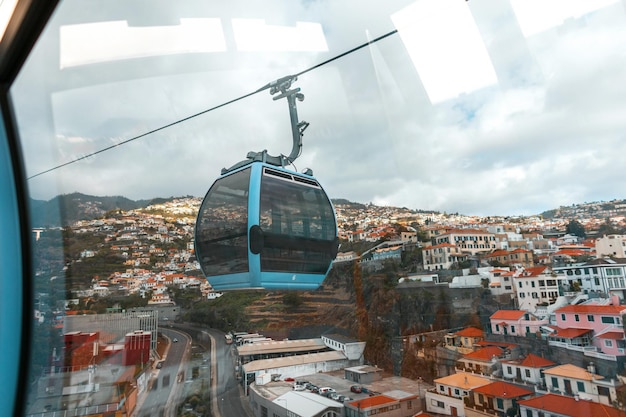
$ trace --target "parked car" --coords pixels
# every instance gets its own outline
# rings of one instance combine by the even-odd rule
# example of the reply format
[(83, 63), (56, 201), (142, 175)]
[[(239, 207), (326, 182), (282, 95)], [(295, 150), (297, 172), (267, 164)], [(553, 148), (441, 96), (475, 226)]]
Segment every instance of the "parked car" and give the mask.
[(350, 391), (354, 393), (361, 393), (363, 389), (361, 388), (363, 387), (356, 385), (354, 385), (350, 387)]
[(330, 398), (332, 400), (338, 400), (339, 398), (339, 394), (335, 392), (331, 392), (328, 394), (328, 398)]

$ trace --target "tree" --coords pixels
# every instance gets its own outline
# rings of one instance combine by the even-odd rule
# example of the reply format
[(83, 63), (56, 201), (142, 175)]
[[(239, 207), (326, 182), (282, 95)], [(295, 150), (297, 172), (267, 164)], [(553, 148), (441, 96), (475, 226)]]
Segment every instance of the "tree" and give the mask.
[(575, 220), (570, 220), (566, 227), (566, 233), (577, 236), (582, 238), (586, 238), (586, 233), (585, 228), (579, 221)]

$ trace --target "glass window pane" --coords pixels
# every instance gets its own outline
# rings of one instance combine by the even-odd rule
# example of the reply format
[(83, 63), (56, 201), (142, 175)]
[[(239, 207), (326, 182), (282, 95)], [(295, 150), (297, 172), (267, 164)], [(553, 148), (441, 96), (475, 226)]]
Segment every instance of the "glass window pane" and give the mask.
[(247, 235), (248, 215), (248, 193), (250, 177), (250, 168), (217, 180), (208, 193), (200, 210), (200, 223), (196, 225), (196, 253), (202, 269), (207, 276), (244, 272), (248, 272), (248, 239)]

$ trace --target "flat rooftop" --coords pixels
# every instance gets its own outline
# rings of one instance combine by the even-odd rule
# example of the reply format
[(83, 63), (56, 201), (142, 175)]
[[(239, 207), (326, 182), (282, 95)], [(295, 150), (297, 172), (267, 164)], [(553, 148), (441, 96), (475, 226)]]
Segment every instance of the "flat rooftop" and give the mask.
[(318, 350), (326, 348), (326, 346), (320, 337), (313, 339), (301, 339), (295, 340), (273, 341), (261, 342), (238, 346), (237, 349), (239, 356), (244, 356), (262, 354), (274, 354), (292, 352), (304, 352), (312, 350)]
[[(349, 390), (352, 385), (358, 385), (366, 387), (370, 390), (375, 391), (396, 399), (404, 399), (433, 388), (433, 386), (422, 381), (415, 381), (407, 378), (394, 376), (377, 381), (370, 384), (359, 384), (345, 379), (343, 370), (324, 373), (318, 373), (304, 376), (300, 376), (294, 379), (301, 381), (307, 381), (319, 387), (331, 387), (335, 389), (338, 394), (350, 397), (354, 400), (369, 398), (369, 394), (365, 393), (354, 393)], [(276, 381), (268, 383), (264, 385), (251, 385), (264, 397), (273, 400), (293, 390), (293, 382)]]
[(341, 352), (337, 351), (332, 351), (328, 352), (324, 352), (291, 356), (278, 358), (255, 360), (243, 365), (243, 369), (247, 373), (268, 369), (272, 369), (298, 365), (337, 360), (347, 360), (346, 356)]

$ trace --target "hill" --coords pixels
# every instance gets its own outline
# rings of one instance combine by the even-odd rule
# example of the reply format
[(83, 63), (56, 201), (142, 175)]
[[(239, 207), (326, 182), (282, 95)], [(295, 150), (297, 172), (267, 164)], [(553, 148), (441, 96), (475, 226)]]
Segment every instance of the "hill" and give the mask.
[(80, 193), (72, 193), (57, 196), (48, 201), (31, 199), (30, 210), (31, 208), (31, 220), (33, 227), (58, 227), (70, 225), (79, 220), (89, 220), (103, 217), (108, 211), (117, 210), (127, 211), (146, 207), (150, 205), (163, 203), (174, 200), (176, 197), (164, 198), (156, 198), (148, 200), (132, 200), (122, 196), (107, 196), (101, 197), (88, 195)]

